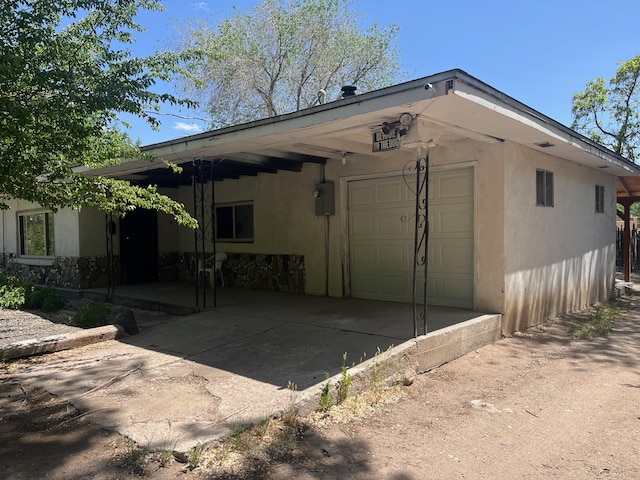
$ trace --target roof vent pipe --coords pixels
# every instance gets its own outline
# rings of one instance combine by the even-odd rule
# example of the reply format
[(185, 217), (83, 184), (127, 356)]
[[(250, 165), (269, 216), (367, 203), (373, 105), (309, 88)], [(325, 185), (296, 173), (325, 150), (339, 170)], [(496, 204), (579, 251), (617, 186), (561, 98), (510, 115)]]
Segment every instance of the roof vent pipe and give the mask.
[(342, 92), (341, 96), (343, 99), (352, 96), (356, 95), (356, 93), (357, 87), (352, 85), (346, 85), (341, 88), (341, 92)]

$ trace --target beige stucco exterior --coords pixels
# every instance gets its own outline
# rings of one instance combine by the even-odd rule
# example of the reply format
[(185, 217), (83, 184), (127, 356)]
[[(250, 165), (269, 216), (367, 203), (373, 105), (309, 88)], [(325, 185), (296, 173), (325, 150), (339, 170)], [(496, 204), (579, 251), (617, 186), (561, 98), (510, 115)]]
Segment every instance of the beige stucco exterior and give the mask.
[[(475, 276), (475, 301), (477, 311), (504, 313), (505, 332), (539, 323), (551, 315), (584, 307), (607, 297), (613, 285), (614, 259), (615, 177), (506, 142), (486, 143), (469, 140), (430, 148), (431, 171), (472, 166), (475, 172), (476, 207)], [(336, 216), (315, 217), (312, 193), (314, 185), (322, 180), (322, 166), (308, 164), (298, 173), (287, 172), (220, 182), (216, 185), (216, 203), (253, 200), (255, 210), (255, 241), (251, 243), (218, 243), (217, 248), (221, 251), (304, 255), (307, 279), (306, 294), (324, 295), (327, 270), (329, 296), (341, 296), (348, 291), (348, 272), (343, 268), (348, 257), (348, 243), (344, 202), (349, 179), (398, 174), (416, 155), (415, 147), (381, 154), (375, 160), (360, 161), (357, 157), (348, 158), (344, 166), (339, 160), (329, 160), (324, 168), (324, 179), (336, 184)], [(535, 206), (535, 168), (553, 171), (555, 178), (555, 204), (553, 208)], [(596, 214), (594, 208), (594, 188), (596, 184), (605, 185), (607, 202), (604, 214)], [(182, 237), (181, 248), (193, 251), (193, 238), (190, 232)], [(328, 248), (325, 242), (328, 227)]]
[[(236, 172), (215, 184), (215, 199), (210, 198), (213, 185), (207, 184), (204, 219), (208, 224), (205, 252), (212, 252), (211, 201), (218, 205), (252, 202), (255, 238), (250, 242), (217, 242), (216, 250), (245, 257), (294, 256), (304, 278), (298, 285), (309, 295), (350, 296), (349, 212), (346, 207), (350, 182), (399, 175), (428, 150), (431, 173), (463, 168), (473, 171), (473, 307), (480, 312), (502, 313), (505, 334), (538, 323), (561, 312), (575, 310), (606, 299), (612, 292), (615, 270), (616, 176), (639, 174), (635, 165), (461, 71), (451, 71), (275, 118), (201, 134), (144, 148), (161, 159), (180, 163), (209, 158), (213, 165), (228, 161), (256, 171), (254, 176)], [(55, 257), (83, 259), (78, 263), (78, 285), (105, 280), (107, 248), (104, 214), (93, 208), (78, 212), (64, 208), (55, 214)], [(159, 212), (157, 219), (159, 267), (172, 273), (158, 278), (193, 281), (197, 274), (195, 232), (177, 224), (173, 218)], [(34, 265), (54, 264), (51, 258), (39, 259), (20, 258), (18, 252), (17, 212), (37, 208), (34, 204), (13, 200), (2, 214), (3, 259)], [(410, 120), (401, 136), (398, 132), (401, 149), (373, 153), (372, 134), (408, 115)], [(92, 173), (118, 177), (140, 174), (137, 180), (153, 182), (150, 165), (133, 160)], [(554, 207), (536, 207), (536, 168), (554, 172)], [(335, 214), (316, 216), (314, 186), (324, 181), (335, 185)], [(185, 177), (179, 187), (161, 187), (159, 191), (184, 204), (188, 212), (195, 212), (193, 188)], [(595, 213), (595, 185), (605, 186), (605, 213)], [(112, 236), (115, 258), (120, 254), (118, 231)], [(174, 275), (177, 268), (186, 272), (182, 277)]]
[[(615, 177), (549, 156), (511, 145), (506, 145), (509, 161), (505, 163), (505, 195), (508, 200), (505, 207), (505, 298), (504, 313), (511, 330), (538, 323), (561, 312), (573, 311), (606, 299), (610, 296), (613, 287), (615, 270), (615, 190)], [(538, 168), (554, 172), (555, 198), (553, 208), (535, 206), (535, 173)], [(595, 213), (595, 185), (605, 186), (605, 213)]]
[[(79, 255), (79, 231), (78, 212), (68, 208), (57, 210), (53, 216), (54, 220), (55, 256), (66, 256), (70, 257)], [(3, 254), (9, 254), (16, 255), (18, 251), (18, 215), (25, 213), (45, 210), (37, 204), (27, 201), (14, 199), (6, 202), (9, 207), (7, 210), (2, 211), (2, 228), (1, 232), (2, 238)], [(19, 260), (25, 263), (33, 262), (38, 263), (47, 262), (47, 260), (23, 258)]]

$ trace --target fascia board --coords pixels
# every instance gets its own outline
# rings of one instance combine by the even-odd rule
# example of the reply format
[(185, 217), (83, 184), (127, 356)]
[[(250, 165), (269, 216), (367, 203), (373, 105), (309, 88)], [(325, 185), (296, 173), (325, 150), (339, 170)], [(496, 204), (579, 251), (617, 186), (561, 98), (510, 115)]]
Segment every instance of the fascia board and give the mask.
[(563, 125), (490, 87), (487, 89), (483, 83), (478, 81), (472, 77), (455, 79), (454, 86), (449, 93), (481, 106), (506, 117), (525, 126), (538, 130), (542, 135), (546, 135), (609, 163), (627, 173), (635, 175), (640, 174), (640, 167), (621, 156), (601, 145), (594, 142), (571, 129)]

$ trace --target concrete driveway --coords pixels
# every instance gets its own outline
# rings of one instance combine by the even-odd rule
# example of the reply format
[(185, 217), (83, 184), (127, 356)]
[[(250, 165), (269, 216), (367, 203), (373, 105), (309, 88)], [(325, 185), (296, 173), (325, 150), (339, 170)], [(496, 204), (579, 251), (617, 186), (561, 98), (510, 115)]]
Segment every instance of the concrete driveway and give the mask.
[[(46, 357), (44, 362), (31, 364), (15, 372), (23, 381), (37, 384), (73, 403), (88, 420), (117, 431), (149, 449), (173, 449), (185, 451), (197, 444), (224, 436), (234, 425), (258, 421), (296, 405), (306, 411), (317, 408), (317, 399), (326, 377), (340, 374), (345, 352), (348, 366), (373, 358), (378, 350), (385, 351), (392, 346), (400, 348), (414, 342), (411, 305), (350, 299), (337, 299), (228, 288), (220, 290), (218, 307), (197, 313), (165, 319), (139, 317), (140, 334)], [(473, 311), (433, 307), (429, 309), (429, 328), (449, 335), (449, 325), (464, 325), (480, 315)], [(167, 298), (171, 294), (157, 289), (154, 294)]]

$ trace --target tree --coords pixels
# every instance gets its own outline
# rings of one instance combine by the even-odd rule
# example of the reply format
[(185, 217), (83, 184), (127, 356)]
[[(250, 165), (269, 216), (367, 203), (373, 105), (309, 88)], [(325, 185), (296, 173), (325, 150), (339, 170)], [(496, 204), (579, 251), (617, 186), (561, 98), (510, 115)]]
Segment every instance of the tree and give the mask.
[(638, 154), (637, 150), (640, 144), (640, 55), (625, 62), (621, 62), (615, 76), (611, 79), (607, 85), (604, 79), (600, 77), (587, 83), (585, 91), (574, 95), (572, 112), (573, 116), (573, 122), (572, 127), (627, 158), (635, 162)]
[(213, 29), (201, 24), (184, 27), (182, 48), (200, 52), (185, 68), (191, 75), (184, 77), (184, 90), (199, 99), (211, 120), (211, 127), (217, 128), (299, 110), (324, 101), (325, 92), (331, 95), (345, 85), (356, 85), (359, 91), (366, 91), (392, 84), (398, 72), (397, 27), (393, 25), (383, 28), (375, 24), (365, 31), (361, 31), (358, 25), (360, 14), (350, 9), (353, 0), (264, 0), (247, 13), (237, 13), (221, 22)]
[(105, 212), (120, 215), (139, 207), (156, 209), (173, 215), (179, 223), (194, 227), (196, 223), (180, 204), (159, 193), (154, 186), (140, 187), (123, 180), (81, 174), (81, 170), (120, 163), (121, 158), (138, 158), (142, 154), (123, 129), (126, 125), (121, 119), (122, 114), (130, 114), (144, 119), (155, 127), (159, 123), (153, 114), (164, 102), (184, 104), (189, 103), (168, 94), (155, 93), (151, 90), (157, 80), (167, 80), (179, 70), (180, 59), (174, 52), (160, 53), (144, 58), (133, 57), (127, 47), (134, 39), (134, 34), (144, 30), (133, 20), (140, 9), (161, 10), (161, 5), (154, 0), (3, 0), (0, 4), (0, 168), (0, 208), (7, 208), (6, 199), (18, 198), (36, 202), (48, 208), (97, 206)]

